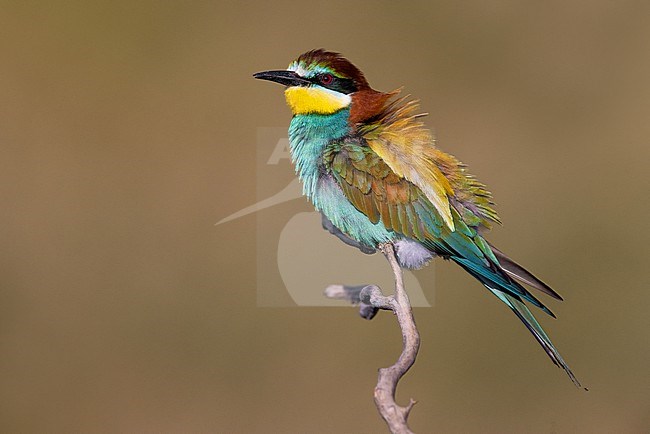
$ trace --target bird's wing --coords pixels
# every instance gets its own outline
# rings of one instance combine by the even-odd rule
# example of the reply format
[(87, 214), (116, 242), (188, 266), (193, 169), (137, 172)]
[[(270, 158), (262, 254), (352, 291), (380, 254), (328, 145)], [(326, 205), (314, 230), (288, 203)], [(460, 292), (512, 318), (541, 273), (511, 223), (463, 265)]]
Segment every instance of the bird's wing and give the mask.
[(375, 116), (358, 125), (358, 132), (369, 146), (397, 175), (406, 179), (416, 185), (433, 205), (447, 227), (453, 232), (456, 228), (453, 212), (454, 208), (468, 226), (481, 226), (489, 228), (491, 222), (501, 223), (498, 216), (492, 206), (491, 195), (483, 185), (466, 172), (465, 166), (454, 157), (443, 152), (435, 147), (432, 135), (418, 119), (424, 115), (418, 113), (419, 107), (416, 101), (407, 101), (407, 97), (394, 100)]
[(443, 221), (436, 209), (417, 186), (395, 173), (373, 150), (366, 146), (358, 139), (349, 138), (340, 142), (332, 142), (323, 153), (323, 162), (326, 168), (333, 176), (350, 202), (374, 223), (382, 222), (387, 229), (421, 241), (441, 236)]
[(453, 260), (465, 268), (473, 270), (511, 296), (528, 301), (552, 315), (548, 309), (522, 286), (512, 280), (501, 268), (497, 259), (488, 244), (475, 227), (467, 224), (455, 207), (450, 206), (449, 210), (455, 230), (451, 230), (426, 194), (414, 183), (399, 175), (374, 151), (360, 138), (348, 138), (341, 141), (331, 143), (323, 152), (323, 163), (325, 168), (334, 178), (348, 200), (374, 223), (381, 222), (389, 230), (419, 241), (434, 253)]
[(404, 178), (417, 186), (436, 209), (443, 222), (451, 231), (456, 230), (449, 201), (449, 197), (454, 193), (451, 184), (438, 167), (428, 157), (426, 150), (431, 147), (433, 140), (429, 131), (422, 127), (409, 110), (409, 104), (398, 106), (389, 105), (378, 118), (361, 126), (359, 132), (370, 147), (398, 177)]

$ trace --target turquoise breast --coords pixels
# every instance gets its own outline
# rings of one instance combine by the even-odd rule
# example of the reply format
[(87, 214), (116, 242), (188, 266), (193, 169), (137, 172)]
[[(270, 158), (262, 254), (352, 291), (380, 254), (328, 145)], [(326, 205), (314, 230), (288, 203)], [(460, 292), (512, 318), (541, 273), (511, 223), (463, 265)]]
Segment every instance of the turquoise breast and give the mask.
[(303, 185), (303, 192), (315, 206), (317, 210), (321, 212), (340, 230), (349, 237), (368, 246), (375, 247), (380, 243), (384, 243), (395, 239), (395, 234), (387, 230), (381, 222), (374, 224), (362, 213), (353, 206), (344, 195), (336, 181), (324, 168), (322, 162), (322, 154), (326, 147), (332, 142), (343, 138), (350, 133), (348, 122), (349, 109), (344, 109), (330, 115), (309, 114), (305, 115), (297, 115), (292, 119), (289, 130), (290, 150), (296, 172)]

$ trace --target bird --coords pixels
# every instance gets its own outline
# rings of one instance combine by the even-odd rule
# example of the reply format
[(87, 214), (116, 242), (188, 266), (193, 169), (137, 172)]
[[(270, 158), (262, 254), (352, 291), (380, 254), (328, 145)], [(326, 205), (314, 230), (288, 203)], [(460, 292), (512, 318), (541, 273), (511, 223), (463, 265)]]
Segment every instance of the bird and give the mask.
[(387, 243), (392, 245), (400, 267), (407, 269), (420, 269), (438, 257), (454, 262), (476, 279), (510, 309), (528, 329), (555, 365), (563, 369), (576, 386), (582, 386), (530, 310), (527, 303), (555, 318), (554, 313), (523, 285), (528, 286), (560, 301), (562, 297), (549, 286), (486, 240), (485, 236), (492, 226), (501, 222), (487, 187), (468, 172), (466, 166), (453, 156), (440, 150), (430, 131), (423, 123), (418, 101), (401, 95), (401, 89), (385, 92), (372, 89), (362, 71), (339, 53), (316, 48), (300, 55), (285, 69), (257, 72), (253, 78), (283, 84), (286, 101), (293, 115), (288, 129), (290, 154), (304, 194), (322, 215), (323, 226), (346, 243), (366, 253), (373, 253)]

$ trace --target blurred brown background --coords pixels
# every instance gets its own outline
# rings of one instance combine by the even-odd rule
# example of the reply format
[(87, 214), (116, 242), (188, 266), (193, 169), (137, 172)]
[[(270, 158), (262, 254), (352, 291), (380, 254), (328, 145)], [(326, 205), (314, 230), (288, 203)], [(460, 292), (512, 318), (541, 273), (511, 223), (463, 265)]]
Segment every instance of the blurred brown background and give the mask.
[(423, 342), (420, 358), (399, 389), (399, 400), (418, 399), (410, 421), (416, 432), (640, 433), (650, 431), (648, 228), (648, 149), (650, 133), (650, 3), (642, 1), (500, 2), (152, 2), (1, 2), (0, 6), (0, 431), (5, 432), (96, 432), (371, 433), (385, 430), (371, 399), (377, 367), (392, 363), (400, 348), (396, 321), (386, 313), (370, 323), (360, 320), (352, 308), (257, 308), (254, 215), (216, 228), (213, 223), (255, 201), (255, 128), (287, 125), (290, 117), (279, 86), (253, 81), (251, 73), (285, 67), (299, 53), (318, 46), (342, 52), (363, 69), (374, 88), (388, 90), (401, 86), (420, 99), (442, 148), (456, 154), (493, 191), (506, 227), (496, 229), (490, 239), (552, 284), (565, 298), (565, 303), (548, 302), (560, 319), (541, 318), (545, 327), (589, 392), (580, 392), (548, 359), (517, 319), (460, 269), (446, 263), (437, 265), (435, 307), (415, 311)]

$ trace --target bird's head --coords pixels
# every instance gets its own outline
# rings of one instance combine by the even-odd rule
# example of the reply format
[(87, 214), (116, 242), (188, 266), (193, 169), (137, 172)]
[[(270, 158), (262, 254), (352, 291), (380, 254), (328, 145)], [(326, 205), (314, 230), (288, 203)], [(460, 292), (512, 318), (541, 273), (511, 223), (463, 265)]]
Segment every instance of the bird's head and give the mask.
[(350, 62), (339, 54), (318, 49), (304, 53), (291, 63), (286, 70), (265, 71), (254, 74), (255, 78), (277, 82), (286, 86), (285, 94), (287, 102), (294, 115), (307, 114), (332, 114), (351, 105), (353, 94), (362, 91), (372, 91), (362, 72)]

